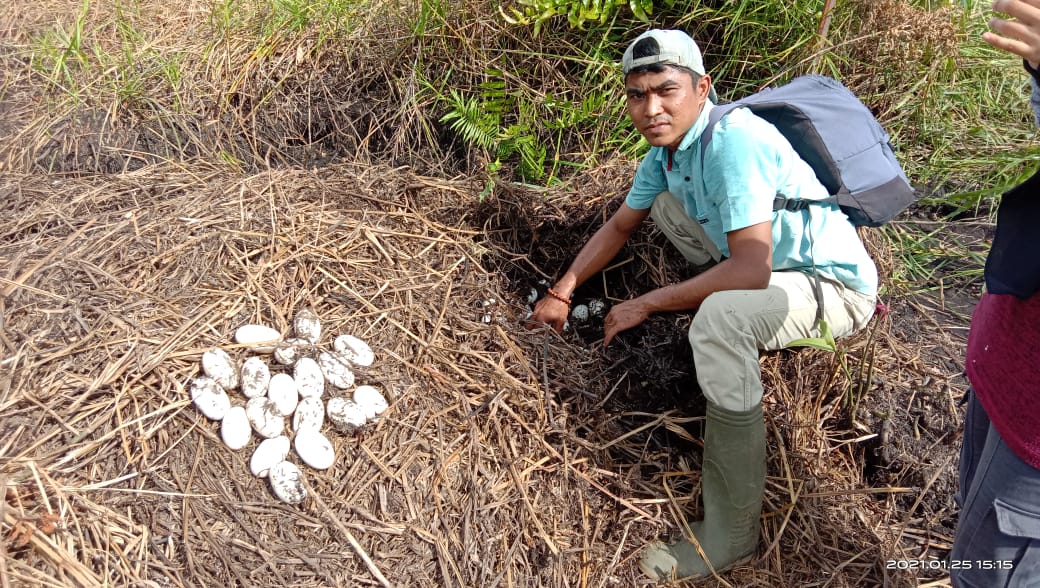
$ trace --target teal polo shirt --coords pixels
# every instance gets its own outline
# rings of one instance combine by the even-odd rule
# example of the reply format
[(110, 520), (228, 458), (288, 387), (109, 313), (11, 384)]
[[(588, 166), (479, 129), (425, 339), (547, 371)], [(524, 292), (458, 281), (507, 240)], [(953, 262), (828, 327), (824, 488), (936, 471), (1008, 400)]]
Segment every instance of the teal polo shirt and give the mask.
[(709, 101), (674, 153), (666, 147), (653, 147), (641, 162), (626, 200), (631, 209), (649, 209), (660, 192), (669, 191), (683, 204), (689, 217), (699, 222), (724, 256), (730, 256), (726, 233), (767, 221), (772, 222), (773, 271), (796, 270), (810, 272), (814, 261), (818, 273), (866, 295), (876, 295), (878, 283), (876, 266), (867, 253), (852, 224), (836, 204), (815, 205), (800, 211), (772, 210), (773, 198), (779, 191), (790, 198), (819, 200), (829, 196), (809, 165), (801, 159), (787, 140), (777, 129), (745, 108), (735, 109), (720, 120), (701, 163), (700, 135), (706, 126), (711, 105)]

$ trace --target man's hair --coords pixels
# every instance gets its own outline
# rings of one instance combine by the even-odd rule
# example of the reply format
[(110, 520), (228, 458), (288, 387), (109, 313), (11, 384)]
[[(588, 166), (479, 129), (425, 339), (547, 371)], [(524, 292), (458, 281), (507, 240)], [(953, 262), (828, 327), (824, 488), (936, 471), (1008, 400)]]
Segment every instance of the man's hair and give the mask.
[[(692, 84), (695, 88), (701, 76), (701, 75), (689, 68), (677, 65), (666, 63), (653, 63), (632, 68), (625, 77), (634, 73), (660, 73), (664, 71), (668, 68), (672, 68), (690, 75)], [(650, 56), (655, 56), (660, 54), (660, 47), (656, 39), (652, 37), (647, 37), (638, 41), (632, 48), (633, 59), (637, 59)]]

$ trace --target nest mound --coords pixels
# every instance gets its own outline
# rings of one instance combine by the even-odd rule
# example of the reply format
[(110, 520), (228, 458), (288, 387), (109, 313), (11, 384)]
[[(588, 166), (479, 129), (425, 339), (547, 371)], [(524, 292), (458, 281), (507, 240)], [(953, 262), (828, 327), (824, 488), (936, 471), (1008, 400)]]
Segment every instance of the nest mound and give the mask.
[[(9, 585), (239, 586), (643, 586), (633, 560), (648, 541), (678, 531), (681, 518), (698, 513), (700, 413), (684, 335), (689, 315), (662, 316), (603, 351), (595, 323), (558, 335), (522, 328), (528, 290), (559, 270), (616, 202), (628, 164), (606, 165), (583, 184), (538, 191), (503, 188), (479, 205), (480, 186), (467, 180), (441, 180), (385, 167), (343, 163), (315, 170), (285, 169), (247, 175), (201, 163), (153, 166), (126, 174), (84, 177), (9, 173), (0, 184), (5, 221), (1, 234), (0, 485), (3, 489), (0, 573)], [(917, 347), (905, 344), (889, 322), (879, 320), (869, 332), (846, 341), (841, 354), (791, 350), (763, 356), (771, 462), (759, 559), (724, 576), (734, 586), (810, 585), (826, 578), (831, 586), (914, 586), (921, 572), (886, 568), (886, 560), (917, 559), (943, 543), (950, 516), (920, 453), (952, 450), (952, 434), (922, 448), (899, 445), (899, 427), (887, 439), (891, 460), (865, 468), (883, 423), (903, 422), (898, 395), (909, 390), (935, 398), (923, 377), (947, 387), (953, 376), (921, 365)], [(297, 508), (280, 503), (247, 466), (251, 447), (234, 453), (220, 442), (219, 428), (192, 408), (187, 389), (204, 351), (221, 345), (241, 358), (245, 350), (228, 345), (235, 327), (262, 322), (285, 332), (297, 309), (314, 308), (330, 334), (350, 333), (368, 340), (378, 358), (359, 383), (380, 384), (391, 404), (383, 419), (361, 437), (331, 436), (338, 460), (323, 473), (304, 468), (311, 497)], [(615, 267), (586, 286), (580, 296), (616, 300), (689, 271), (669, 254), (660, 236), (646, 230), (623, 251)], [(857, 416), (877, 395), (889, 398), (889, 418)]]

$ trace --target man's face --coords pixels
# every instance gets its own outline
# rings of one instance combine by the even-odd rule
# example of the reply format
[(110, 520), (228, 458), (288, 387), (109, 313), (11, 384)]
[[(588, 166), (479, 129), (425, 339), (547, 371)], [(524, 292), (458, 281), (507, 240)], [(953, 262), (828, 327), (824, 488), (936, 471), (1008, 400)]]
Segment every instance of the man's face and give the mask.
[(675, 150), (688, 130), (692, 127), (703, 107), (710, 89), (710, 79), (708, 75), (701, 76), (696, 86), (688, 72), (668, 66), (661, 72), (630, 73), (625, 80), (628, 112), (638, 131), (654, 146), (666, 146)]

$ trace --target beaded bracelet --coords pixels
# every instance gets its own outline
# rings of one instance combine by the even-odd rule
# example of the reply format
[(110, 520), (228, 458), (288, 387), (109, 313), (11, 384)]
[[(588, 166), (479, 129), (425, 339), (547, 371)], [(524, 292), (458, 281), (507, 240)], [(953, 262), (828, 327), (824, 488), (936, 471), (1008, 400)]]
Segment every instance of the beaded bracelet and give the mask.
[(570, 306), (572, 302), (571, 299), (563, 296), (551, 288), (548, 288), (547, 291), (548, 295)]

